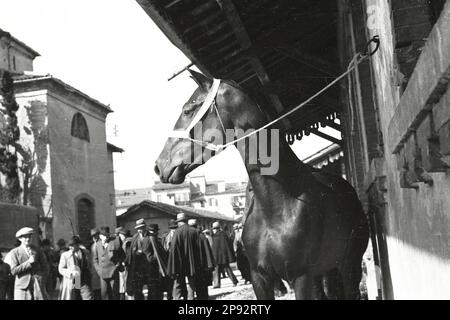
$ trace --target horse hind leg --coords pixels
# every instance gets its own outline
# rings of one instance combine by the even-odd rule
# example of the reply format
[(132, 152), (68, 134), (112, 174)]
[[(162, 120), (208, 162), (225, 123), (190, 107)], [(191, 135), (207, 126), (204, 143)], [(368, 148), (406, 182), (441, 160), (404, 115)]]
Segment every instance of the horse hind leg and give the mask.
[(293, 284), (296, 300), (313, 300), (314, 296), (314, 277), (311, 275), (307, 273), (297, 278), (293, 281)]
[(341, 275), (344, 294), (344, 300), (360, 300), (361, 296), (359, 287), (362, 276), (362, 269), (360, 261), (354, 261), (346, 267), (345, 267), (340, 270), (340, 275)]
[(251, 276), (253, 289), (258, 300), (275, 300), (274, 287), (274, 277), (265, 272), (255, 270), (251, 270)]
[(340, 300), (344, 299), (344, 292), (341, 275), (340, 276), (339, 270), (336, 268), (327, 272), (323, 278), (323, 283), (324, 293), (326, 297), (327, 300)]
[(368, 232), (364, 226), (357, 229), (350, 241), (346, 256), (339, 269), (342, 281), (345, 300), (361, 300), (361, 294), (359, 286), (362, 278), (362, 258), (367, 246), (368, 236)]

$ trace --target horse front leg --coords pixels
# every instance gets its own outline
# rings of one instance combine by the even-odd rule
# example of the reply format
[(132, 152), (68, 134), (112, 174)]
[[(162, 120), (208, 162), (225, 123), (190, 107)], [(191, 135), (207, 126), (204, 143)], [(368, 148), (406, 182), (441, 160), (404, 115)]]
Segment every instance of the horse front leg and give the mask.
[(274, 289), (274, 280), (272, 275), (271, 277), (268, 273), (254, 270), (251, 270), (252, 285), (257, 299), (260, 300), (275, 300)]

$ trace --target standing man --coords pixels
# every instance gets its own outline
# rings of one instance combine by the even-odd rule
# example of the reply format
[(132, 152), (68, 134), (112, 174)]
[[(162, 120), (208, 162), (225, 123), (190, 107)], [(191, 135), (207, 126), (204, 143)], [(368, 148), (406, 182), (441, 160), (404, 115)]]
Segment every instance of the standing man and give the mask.
[(236, 255), (237, 268), (238, 268), (240, 272), (245, 284), (249, 283), (251, 280), (250, 271), (250, 267), (249, 262), (244, 249), (242, 238), (242, 230), (243, 228), (241, 224), (234, 224), (233, 229), (234, 233), (233, 248)]
[(48, 275), (49, 269), (45, 256), (39, 248), (31, 244), (32, 237), (35, 231), (31, 228), (25, 227), (19, 230), (16, 234), (16, 238), (21, 242), (20, 246), (12, 250), (11, 255), (11, 274), (16, 277), (15, 281), (14, 300), (46, 300), (47, 296), (43, 280)]
[(3, 261), (1, 251), (0, 253), (0, 300), (6, 300), (10, 282), (10, 278), (11, 274), (10, 275), (11, 270), (9, 264), (8, 264)]
[[(100, 278), (96, 270), (92, 270), (91, 275), (91, 290), (93, 295), (93, 299), (96, 300), (101, 300), (101, 285)], [(90, 233), (91, 235), (91, 242), (88, 248), (90, 252), (90, 256), (92, 261), (97, 244), (100, 240), (99, 236), (100, 232), (98, 229), (91, 229)]]
[[(52, 261), (48, 263), (52, 263), (54, 269), (58, 271), (58, 267), (60, 259), (62, 253), (68, 250), (67, 246), (65, 245), (67, 244), (65, 240), (61, 238), (61, 239), (58, 240), (56, 244), (57, 248), (54, 252), (54, 257)], [(62, 275), (58, 272), (56, 272), (56, 277), (55, 281), (58, 282), (59, 279), (59, 290), (61, 289), (62, 281), (63, 280)]]
[(55, 293), (56, 283), (59, 275), (58, 270), (54, 263), (55, 259), (55, 252), (53, 248), (51, 247), (51, 243), (49, 239), (43, 239), (41, 243), (42, 252), (43, 252), (46, 257), (47, 261), (49, 265), (49, 273), (47, 279), (45, 280), (47, 293), (48, 293), (50, 297), (53, 297), (54, 293)]
[[(173, 296), (174, 300), (194, 300), (193, 292), (195, 292), (195, 278), (201, 274), (200, 247), (199, 234), (197, 230), (186, 223), (187, 219), (184, 213), (179, 213), (177, 216), (178, 227), (174, 234), (171, 244), (168, 267), (169, 275), (174, 279)], [(188, 294), (186, 282), (187, 277), (190, 289)]]
[(225, 271), (227, 275), (235, 286), (239, 283), (233, 272), (229, 264), (235, 261), (235, 258), (231, 247), (230, 246), (230, 241), (227, 235), (220, 228), (219, 222), (214, 222), (212, 230), (213, 232), (212, 239), (213, 237), (213, 252), (216, 265), (214, 273), (214, 288), (220, 288), (221, 284), (220, 271), (221, 270)]
[[(170, 250), (170, 248), (174, 233), (177, 228), (177, 223), (175, 219), (170, 219), (169, 223), (168, 224), (169, 232), (164, 236), (163, 241), (163, 245), (166, 255), (166, 257), (168, 257)], [(173, 280), (170, 276), (166, 276), (163, 280), (164, 284), (164, 289), (167, 293), (167, 300), (173, 300)]]
[(157, 225), (152, 225), (149, 232), (144, 219), (138, 219), (135, 228), (137, 232), (132, 239), (130, 249), (126, 259), (129, 270), (127, 281), (127, 291), (129, 295), (134, 295), (135, 300), (144, 300), (143, 290), (143, 286), (147, 285), (149, 292), (147, 298), (148, 300), (155, 299), (161, 299), (160, 277), (160, 267), (165, 271), (164, 253), (161, 244), (157, 245)]
[(208, 240), (198, 227), (196, 218), (188, 220), (188, 225), (196, 229), (198, 233), (199, 240), (200, 256), (201, 272), (197, 275), (195, 280), (197, 300), (208, 300), (209, 296), (208, 290), (208, 286), (212, 284), (212, 271), (214, 270), (215, 264), (213, 255), (211, 247)]
[(73, 236), (69, 243), (69, 250), (63, 253), (61, 256), (58, 268), (59, 273), (63, 276), (63, 280), (59, 300), (94, 300), (90, 286), (91, 280), (91, 268), (90, 257), (87, 249), (81, 248), (81, 239), (77, 236)]
[(100, 227), (100, 240), (96, 245), (93, 254), (93, 264), (100, 278), (101, 292), (101, 296), (102, 300), (119, 300), (119, 271), (123, 270), (122, 262), (125, 260), (125, 254), (123, 250), (111, 237), (109, 227)]
[[(115, 229), (116, 237), (114, 241), (118, 242), (117, 243), (117, 245), (121, 247), (126, 255), (127, 253), (127, 244), (131, 243), (131, 238), (127, 238), (127, 230), (121, 226)], [(125, 259), (122, 263), (123, 269), (123, 270), (119, 272), (119, 288), (120, 300), (126, 300), (126, 284), (128, 272), (128, 268), (127, 267)]]
[(161, 241), (158, 236), (159, 228), (158, 224), (150, 224), (149, 229), (149, 235), (150, 241), (152, 245), (153, 255), (156, 260), (154, 267), (155, 270), (152, 271), (150, 280), (151, 282), (149, 289), (149, 296), (148, 300), (163, 300), (163, 279), (168, 275), (167, 270), (167, 256), (162, 245)]
[(169, 232), (165, 235), (163, 243), (164, 248), (166, 252), (169, 252), (172, 239), (176, 229), (177, 229), (178, 226), (176, 220), (172, 219), (171, 219), (168, 224)]

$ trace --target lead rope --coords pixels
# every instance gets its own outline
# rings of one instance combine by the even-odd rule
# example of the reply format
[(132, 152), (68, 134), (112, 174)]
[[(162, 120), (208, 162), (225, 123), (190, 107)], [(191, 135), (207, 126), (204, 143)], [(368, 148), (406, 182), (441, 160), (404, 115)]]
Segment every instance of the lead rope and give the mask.
[[(348, 66), (347, 71), (342, 74), (318, 92), (312, 96), (296, 107), (282, 115), (260, 128), (255, 130), (250, 133), (223, 145), (215, 145), (211, 143), (198, 140), (189, 137), (185, 139), (187, 139), (193, 142), (201, 145), (208, 149), (212, 150), (217, 152), (248, 138), (269, 127), (285, 118), (294, 113), (304, 106), (312, 101), (330, 88), (336, 84), (345, 77), (350, 75), (350, 73), (354, 70), (363, 62), (368, 59), (375, 54), (378, 50), (380, 45), (380, 41), (379, 36), (375, 36), (368, 42), (367, 46), (369, 46), (372, 42), (376, 44), (376, 48), (372, 51), (364, 54), (360, 53), (357, 53), (350, 62)], [(225, 127), (224, 127), (218, 110), (214, 98), (213, 104), (225, 134)], [(351, 110), (352, 114), (354, 113), (353, 106), (351, 103)], [(352, 128), (354, 125), (354, 120), (352, 115)], [(348, 100), (351, 100), (350, 96)]]

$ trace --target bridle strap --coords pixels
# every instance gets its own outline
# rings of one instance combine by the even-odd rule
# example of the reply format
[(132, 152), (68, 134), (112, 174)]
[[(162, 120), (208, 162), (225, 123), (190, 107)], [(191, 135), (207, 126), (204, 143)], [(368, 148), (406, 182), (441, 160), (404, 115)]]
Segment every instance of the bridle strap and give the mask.
[(202, 105), (192, 120), (190, 124), (187, 128), (180, 130), (173, 130), (169, 137), (185, 139), (190, 139), (190, 133), (195, 126), (203, 117), (206, 114), (213, 104), (217, 95), (221, 81), (220, 79), (214, 79), (211, 89)]

